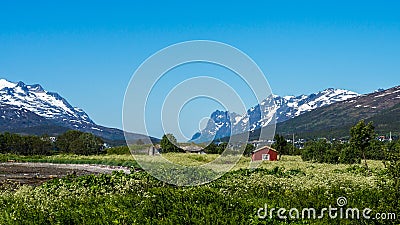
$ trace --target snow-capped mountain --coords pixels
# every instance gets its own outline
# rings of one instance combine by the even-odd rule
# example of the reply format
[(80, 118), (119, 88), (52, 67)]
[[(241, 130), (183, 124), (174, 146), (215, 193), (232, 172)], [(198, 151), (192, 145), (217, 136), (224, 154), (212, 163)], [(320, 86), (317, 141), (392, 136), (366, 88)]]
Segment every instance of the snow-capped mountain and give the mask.
[(319, 92), (308, 95), (294, 96), (289, 96), (281, 97), (276, 95), (272, 95), (263, 100), (261, 103), (251, 108), (243, 116), (233, 112), (220, 111), (218, 110), (212, 113), (207, 125), (205, 129), (197, 133), (193, 136), (191, 141), (200, 142), (204, 142), (212, 139), (216, 139), (229, 136), (232, 134), (237, 134), (249, 131), (253, 131), (266, 126), (269, 124), (278, 123), (285, 121), (298, 116), (302, 114), (324, 106), (330, 105), (334, 103), (344, 101), (351, 98), (359, 96), (357, 93), (347, 90), (330, 88)]
[[(373, 122), (377, 134), (388, 136), (392, 131), (394, 136), (399, 136), (400, 119), (400, 86), (396, 86), (385, 90), (381, 89), (368, 94), (363, 94), (353, 98), (330, 105), (326, 107), (321, 107), (284, 122), (277, 124), (277, 132), (283, 135), (288, 135), (295, 134), (305, 138), (325, 137), (336, 138), (346, 137), (351, 127), (361, 120), (368, 122)], [(257, 138), (257, 132), (254, 132), (254, 137)]]
[[(0, 83), (0, 104), (2, 108), (12, 108), (16, 109), (16, 115), (18, 115), (18, 111), (23, 110), (26, 112), (28, 111), (46, 119), (51, 120), (59, 124), (71, 126), (77, 128), (90, 128), (97, 129), (94, 123), (83, 110), (72, 106), (62, 97), (57, 93), (45, 91), (42, 86), (38, 84), (32, 85), (27, 85), (22, 82), (14, 83), (1, 78)], [(4, 114), (2, 119), (6, 119)]]
[(284, 97), (274, 96), (274, 101), (278, 108), (277, 113), (277, 123), (282, 122), (287, 120), (298, 116), (304, 113), (315, 109), (320, 107), (329, 105), (338, 102), (344, 101), (351, 98), (357, 97), (359, 94), (348, 90), (338, 89), (329, 88), (320, 92), (308, 95), (294, 96), (286, 96)]
[[(56, 135), (71, 129), (92, 133), (105, 139), (119, 141), (124, 144), (125, 140), (124, 131), (117, 129), (104, 127), (96, 124), (90, 118), (82, 109), (72, 106), (62, 97), (57, 93), (46, 91), (40, 84), (27, 85), (22, 82), (14, 83), (0, 78), (0, 132), (8, 131), (11, 132), (29, 134), (43, 134)], [(126, 133), (130, 142), (140, 139), (145, 142), (149, 142), (149, 137), (141, 134)], [(158, 140), (151, 137), (152, 140)]]

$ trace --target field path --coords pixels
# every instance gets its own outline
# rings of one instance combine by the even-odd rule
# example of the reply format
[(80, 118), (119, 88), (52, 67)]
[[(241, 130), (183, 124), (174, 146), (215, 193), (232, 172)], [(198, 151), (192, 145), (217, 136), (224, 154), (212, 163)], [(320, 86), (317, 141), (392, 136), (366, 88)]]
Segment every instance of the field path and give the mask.
[(33, 185), (38, 185), (48, 180), (55, 178), (63, 177), (69, 174), (75, 174), (79, 176), (83, 175), (92, 174), (110, 174), (114, 171), (122, 171), (128, 174), (130, 173), (130, 169), (126, 167), (116, 166), (99, 165), (87, 164), (66, 164), (44, 163), (27, 163), (9, 162), (4, 163), (0, 163), (0, 186), (5, 183), (13, 183)]

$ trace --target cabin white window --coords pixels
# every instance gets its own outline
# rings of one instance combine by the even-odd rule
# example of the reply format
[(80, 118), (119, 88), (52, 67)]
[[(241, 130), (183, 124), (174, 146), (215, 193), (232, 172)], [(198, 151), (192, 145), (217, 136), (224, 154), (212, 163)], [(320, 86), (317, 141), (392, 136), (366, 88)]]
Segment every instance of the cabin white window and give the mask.
[(262, 154), (262, 160), (268, 160), (269, 162), (270, 158), (270, 154)]

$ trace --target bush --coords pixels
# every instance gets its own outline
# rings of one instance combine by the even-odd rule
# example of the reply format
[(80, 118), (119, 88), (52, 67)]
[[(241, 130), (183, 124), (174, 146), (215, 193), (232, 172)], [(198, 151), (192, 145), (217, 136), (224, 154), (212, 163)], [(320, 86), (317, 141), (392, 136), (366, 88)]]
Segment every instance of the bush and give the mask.
[(129, 150), (128, 146), (116, 146), (118, 147), (114, 147), (106, 149), (107, 154), (114, 155), (119, 155), (130, 154), (130, 148)]
[(334, 149), (332, 144), (327, 142), (324, 138), (320, 140), (307, 142), (304, 149), (302, 153), (302, 159), (305, 161), (312, 161), (322, 163), (337, 163), (339, 158), (337, 150), (335, 148)]
[(182, 152), (182, 151), (179, 147), (176, 138), (171, 134), (164, 134), (160, 142), (161, 150), (162, 148), (162, 153), (175, 152)]
[(340, 158), (340, 163), (348, 164), (361, 163), (360, 153), (355, 150), (352, 146), (347, 146), (341, 151)]
[[(204, 149), (207, 154), (222, 154), (228, 146), (228, 143), (221, 143), (218, 145), (214, 143), (211, 143), (206, 147)], [(245, 153), (251, 150), (253, 148), (250, 146), (246, 146), (246, 148)]]
[(56, 146), (59, 151), (66, 153), (71, 153), (83, 155), (88, 155), (97, 154), (101, 153), (104, 147), (104, 141), (100, 138), (90, 133), (80, 132), (82, 131), (71, 130), (57, 137)]
[(22, 155), (49, 155), (52, 153), (53, 145), (51, 141), (48, 136), (23, 136), (16, 134), (5, 133), (0, 135), (0, 153), (8, 153)]

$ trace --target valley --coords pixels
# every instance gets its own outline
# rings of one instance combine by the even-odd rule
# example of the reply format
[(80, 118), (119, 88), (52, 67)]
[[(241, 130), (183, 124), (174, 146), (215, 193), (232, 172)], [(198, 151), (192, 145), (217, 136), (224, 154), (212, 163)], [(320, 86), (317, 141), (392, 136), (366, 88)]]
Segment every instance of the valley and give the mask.
[[(140, 134), (128, 134), (130, 146), (126, 146), (123, 131), (95, 124), (84, 111), (70, 106), (67, 101), (57, 94), (47, 92), (39, 85), (28, 85), (0, 80), (3, 87), (0, 91), (1, 122), (0, 127), (3, 132), (0, 136), (0, 224), (29, 224), (32, 219), (38, 224), (101, 224), (105, 221), (117, 224), (146, 224), (154, 222), (170, 224), (219, 224), (352, 224), (356, 221), (368, 223), (368, 218), (352, 218), (345, 220), (324, 216), (288, 217), (284, 219), (273, 213), (271, 217), (259, 215), (267, 208), (287, 207), (300, 209), (314, 206), (316, 211), (323, 211), (324, 207), (339, 206), (338, 200), (345, 199), (350, 208), (371, 208), (373, 215), (387, 212), (389, 224), (397, 224), (400, 213), (398, 209), (398, 152), (400, 145), (398, 138), (399, 87), (362, 95), (339, 89), (327, 89), (316, 94), (284, 97), (274, 96), (249, 109), (246, 115), (239, 115), (232, 112), (216, 111), (211, 114), (211, 119), (205, 129), (195, 136), (195, 143), (217, 135), (218, 141), (208, 146), (202, 144), (178, 143), (171, 133), (171, 139), (159, 139)], [(252, 161), (252, 154), (257, 147), (260, 130), (272, 125), (276, 126), (282, 142), (271, 142), (279, 154), (279, 161)], [(359, 121), (359, 132), (367, 132), (368, 122), (372, 121), (375, 127), (367, 133), (372, 137), (392, 130), (394, 140), (365, 139), (367, 146), (360, 149), (357, 140), (338, 141), (334, 138), (349, 136), (354, 125)], [(250, 131), (250, 142), (234, 167), (223, 174), (219, 174), (235, 157), (234, 145), (230, 146), (226, 143), (232, 135), (240, 135), (245, 131)], [(176, 179), (184, 186), (174, 185), (157, 179), (139, 163), (156, 163), (155, 171), (162, 177)], [(301, 149), (291, 144), (283, 137), (294, 134), (307, 139)], [(217, 179), (197, 186), (185, 186), (191, 179), (207, 178), (218, 173)], [(147, 162), (139, 161), (131, 155), (131, 151), (145, 152)], [(177, 173), (186, 171), (190, 176), (181, 181)], [(225, 148), (231, 149), (230, 155), (220, 158)], [(165, 159), (180, 166), (171, 166), (160, 159)], [(147, 152), (152, 143), (156, 146), (153, 153)], [(190, 152), (191, 147), (201, 148), (199, 152)], [(193, 170), (189, 168), (204, 166), (208, 169)], [(206, 166), (215, 161), (219, 162), (211, 167)], [(180, 146), (171, 146), (172, 140)], [(254, 163), (258, 164), (257, 168), (250, 167)]]

